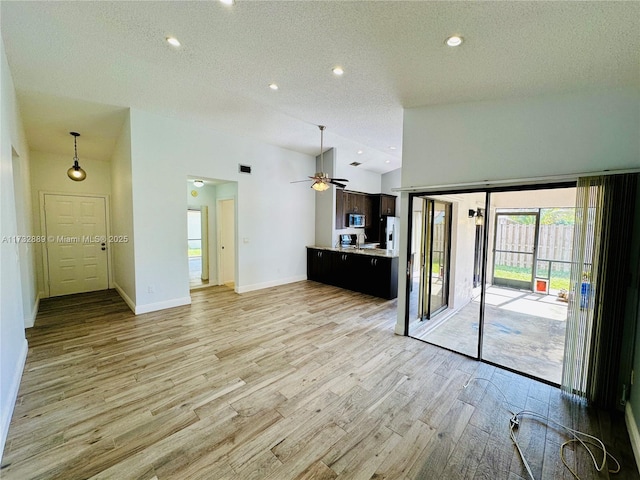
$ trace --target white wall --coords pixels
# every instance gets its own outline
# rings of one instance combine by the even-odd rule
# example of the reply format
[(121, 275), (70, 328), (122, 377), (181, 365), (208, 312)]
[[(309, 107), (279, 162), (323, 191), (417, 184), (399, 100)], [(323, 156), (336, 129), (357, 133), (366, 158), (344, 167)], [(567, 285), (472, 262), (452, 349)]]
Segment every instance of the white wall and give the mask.
[[(238, 182), (237, 213), (238, 251), (238, 274), (236, 280), (236, 291), (241, 292), (306, 279), (306, 246), (314, 241), (314, 191), (289, 182), (306, 177), (314, 166), (312, 157), (249, 139), (220, 133), (200, 126), (138, 110), (131, 109), (131, 137), (136, 300), (136, 313), (189, 303), (186, 224), (187, 203), (184, 192), (184, 183), (189, 175), (196, 172), (206, 178), (218, 178)], [(252, 165), (252, 175), (238, 174), (238, 163)]]
[[(16, 399), (28, 348), (25, 336), (25, 306), (34, 305), (37, 299), (33, 298), (35, 281), (34, 277), (25, 279), (31, 287), (30, 292), (23, 292), (20, 262), (32, 262), (31, 258), (19, 258), (20, 250), (17, 244), (9, 241), (0, 243), (0, 452), (4, 449), (7, 434)], [(27, 169), (22, 169), (18, 174), (22, 176), (14, 179), (14, 156), (17, 157), (16, 165), (28, 165), (29, 154), (16, 98), (15, 91), (5, 53), (4, 44), (0, 40), (0, 239), (16, 236), (20, 233), (18, 224), (28, 225), (28, 221), (20, 222), (17, 217), (17, 200), (14, 193), (14, 184), (21, 185), (26, 189), (28, 184), (26, 180)], [(28, 191), (23, 191), (18, 194), (28, 195)]]
[[(314, 194), (315, 198), (315, 246), (330, 247), (335, 244), (334, 236), (335, 230), (335, 215), (336, 187), (331, 185), (329, 189), (321, 193), (309, 188), (310, 183), (304, 182), (295, 185), (303, 186)], [(321, 169), (321, 163), (320, 156), (316, 156), (316, 172), (323, 171), (333, 178), (346, 178), (333, 173), (336, 172), (337, 150), (332, 148), (324, 153), (323, 160)]]
[(622, 88), (613, 90), (487, 102), (480, 102), (407, 109), (404, 113), (402, 186), (424, 186), (506, 179), (513, 179), (617, 169), (640, 167), (640, 90), (636, 88)]
[[(27, 237), (34, 235), (31, 194), (30, 175), (30, 163), (28, 158), (21, 157), (13, 150), (13, 170), (17, 231), (20, 236)], [(24, 324), (26, 328), (33, 327), (37, 313), (40, 298), (38, 291), (36, 277), (36, 245), (32, 243), (22, 242), (17, 245), (20, 262), (22, 297), (23, 304)]]
[(401, 181), (402, 169), (400, 168), (386, 173), (381, 176), (381, 193), (389, 194), (396, 196), (396, 204), (395, 208), (396, 214), (395, 216), (400, 217), (401, 215), (401, 207), (400, 196), (398, 192), (393, 191), (394, 188), (401, 188)]
[[(131, 128), (129, 115), (127, 115), (111, 159), (110, 169), (111, 179), (111, 234), (115, 236), (127, 236), (129, 242), (109, 244), (112, 264), (113, 285), (131, 309), (135, 311), (136, 295), (135, 286), (133, 213), (131, 159)], [(95, 166), (90, 164), (86, 168)]]
[[(111, 195), (111, 163), (80, 157), (80, 165), (87, 173), (86, 180), (79, 182), (73, 181), (67, 175), (67, 171), (73, 164), (72, 142), (69, 155), (35, 151), (30, 151), (32, 204), (35, 235), (45, 235), (44, 222), (41, 213), (41, 193), (78, 194), (96, 194)], [(38, 287), (41, 297), (46, 296), (44, 273), (44, 262), (42, 244), (35, 244)], [(72, 136), (68, 138), (72, 141)]]
[[(402, 187), (447, 185), (488, 180), (516, 179), (640, 167), (640, 91), (637, 87), (617, 89), (509, 100), (480, 102), (406, 109), (404, 113)], [(402, 215), (400, 265), (406, 265), (407, 217)], [(398, 318), (395, 333), (404, 333), (404, 294), (400, 293), (398, 304)], [(406, 277), (399, 275), (399, 292), (406, 290)], [(402, 210), (407, 212), (408, 194), (402, 193)]]
[(346, 190), (375, 194), (377, 193), (381, 193), (381, 174), (362, 169), (361, 167), (355, 167), (348, 165), (344, 165), (340, 163), (339, 158), (340, 153), (338, 150), (336, 159), (335, 176), (337, 178), (345, 178), (349, 180), (347, 184)]
[(451, 197), (445, 196), (436, 196), (438, 198), (452, 203), (452, 216), (450, 268), (449, 308), (457, 310), (465, 306), (472, 299), (474, 262), (475, 254), (475, 235), (476, 229), (475, 218), (469, 218), (468, 209), (484, 208), (484, 194), (463, 194)]

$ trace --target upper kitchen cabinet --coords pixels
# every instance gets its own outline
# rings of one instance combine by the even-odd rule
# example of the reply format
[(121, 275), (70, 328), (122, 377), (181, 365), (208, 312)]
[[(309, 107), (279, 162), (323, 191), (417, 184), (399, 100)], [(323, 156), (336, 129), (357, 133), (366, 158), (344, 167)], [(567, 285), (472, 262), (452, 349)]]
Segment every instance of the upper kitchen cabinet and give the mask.
[(395, 216), (396, 197), (392, 195), (384, 194), (380, 194), (380, 216)]
[(368, 199), (368, 195), (361, 193), (340, 190), (336, 192), (336, 229), (343, 229), (348, 227), (346, 220), (347, 214), (352, 213), (365, 214), (365, 221), (369, 222), (369, 220), (366, 216), (367, 214), (367, 210), (370, 210), (370, 203)]
[(345, 197), (348, 193), (343, 190), (336, 189), (336, 210), (335, 229), (345, 229), (345, 213)]
[(347, 228), (346, 216), (350, 213), (365, 214), (365, 228), (371, 230), (366, 233), (375, 241), (378, 241), (379, 233), (379, 223), (383, 221), (385, 216), (395, 216), (395, 210), (396, 196), (385, 194), (366, 194), (357, 192), (343, 191), (336, 191), (336, 229), (342, 229)]
[(365, 214), (365, 202), (366, 194), (344, 191), (345, 210), (345, 214), (354, 213)]

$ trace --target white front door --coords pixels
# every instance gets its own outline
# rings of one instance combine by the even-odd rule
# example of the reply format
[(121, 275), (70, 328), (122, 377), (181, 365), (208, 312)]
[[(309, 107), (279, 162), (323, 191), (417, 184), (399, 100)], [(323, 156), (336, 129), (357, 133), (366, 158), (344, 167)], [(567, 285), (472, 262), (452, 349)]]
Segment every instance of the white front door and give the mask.
[(105, 197), (58, 195), (44, 194), (45, 231), (47, 237), (45, 275), (48, 275), (49, 296), (57, 296), (99, 290), (108, 289), (106, 206)]

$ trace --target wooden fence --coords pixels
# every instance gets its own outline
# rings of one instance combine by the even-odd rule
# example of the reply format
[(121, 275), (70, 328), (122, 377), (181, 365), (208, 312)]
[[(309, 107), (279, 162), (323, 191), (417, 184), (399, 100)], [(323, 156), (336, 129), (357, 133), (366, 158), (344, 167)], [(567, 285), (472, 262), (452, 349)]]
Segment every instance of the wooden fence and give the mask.
[[(511, 252), (533, 252), (535, 240), (535, 224), (511, 224), (505, 223), (497, 225), (495, 250), (508, 250), (509, 252), (496, 252), (496, 264), (512, 267), (531, 267), (532, 255)], [(537, 259), (552, 260), (558, 262), (571, 262), (574, 225), (540, 225)], [(570, 272), (570, 263), (556, 263), (553, 268), (565, 272)]]

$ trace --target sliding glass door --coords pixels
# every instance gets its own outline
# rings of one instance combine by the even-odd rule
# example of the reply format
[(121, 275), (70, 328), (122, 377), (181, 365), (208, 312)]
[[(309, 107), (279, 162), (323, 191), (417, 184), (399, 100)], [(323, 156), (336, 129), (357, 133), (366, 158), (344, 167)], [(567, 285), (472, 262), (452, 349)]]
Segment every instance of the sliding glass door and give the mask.
[[(412, 198), (412, 262), (409, 302), (409, 335), (445, 348), (476, 357), (478, 353), (478, 319), (480, 288), (471, 282), (465, 286), (464, 290), (455, 288), (455, 295), (450, 290), (455, 287), (450, 283), (453, 276), (464, 275), (459, 269), (465, 269), (464, 274), (473, 279), (476, 256), (476, 237), (478, 233), (475, 220), (462, 222), (461, 216), (467, 219), (468, 209), (454, 207), (454, 203), (461, 195), (451, 198), (444, 195)], [(484, 205), (484, 194), (466, 195), (465, 201), (477, 211), (478, 205)], [(470, 252), (468, 264), (453, 261)], [(449, 315), (454, 309), (462, 313), (454, 319)], [(451, 237), (454, 230), (457, 240), (453, 246)]]
[(567, 281), (569, 275), (576, 189), (563, 185), (556, 188), (448, 193), (444, 194), (412, 195), (412, 252), (410, 292), (407, 312), (408, 334), (412, 337), (558, 385), (561, 379), (568, 300), (570, 294)]
[(421, 260), (419, 294), (420, 299), (418, 315), (421, 319), (431, 319), (439, 312), (447, 307), (449, 275), (449, 262), (451, 211), (451, 205), (447, 203), (430, 199), (424, 199), (423, 220), (423, 240), (420, 255)]

